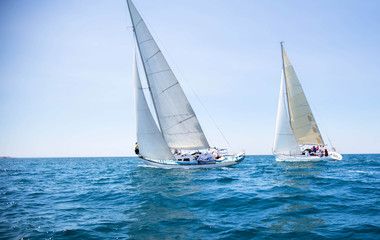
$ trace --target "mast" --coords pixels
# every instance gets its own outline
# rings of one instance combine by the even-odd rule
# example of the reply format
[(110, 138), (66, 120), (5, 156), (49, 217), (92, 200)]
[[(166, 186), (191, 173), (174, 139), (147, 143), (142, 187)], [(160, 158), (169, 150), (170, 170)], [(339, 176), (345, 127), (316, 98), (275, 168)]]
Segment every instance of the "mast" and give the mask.
[(275, 133), (274, 139), (273, 152), (274, 154), (287, 155), (297, 154), (301, 154), (299, 146), (295, 138), (294, 133), (291, 127), (288, 115), (286, 108), (286, 101), (284, 91), (284, 73), (281, 74), (281, 79), (279, 95), (277, 114)]
[(160, 129), (169, 147), (173, 149), (190, 149), (209, 148), (208, 142), (192, 107), (178, 81), (142, 18), (131, 0), (127, 0), (130, 15), (141, 59), (144, 69), (155, 111)]
[[(143, 58), (139, 45), (139, 41), (136, 33), (135, 32), (135, 23), (134, 23), (130, 9), (129, 2), (130, 1), (126, 0), (130, 17), (132, 24), (133, 34), (136, 40), (136, 44), (139, 51), (140, 59), (142, 60)], [(152, 99), (154, 108), (155, 112), (154, 110), (156, 116), (159, 127), (159, 128), (162, 132), (162, 127), (160, 122), (157, 110), (156, 105), (154, 102), (153, 93), (152, 95), (151, 87), (149, 81), (146, 81), (148, 86), (148, 90)], [(146, 79), (148, 79), (148, 76), (144, 62), (142, 61), (143, 68)]]
[(137, 65), (136, 60), (135, 47), (134, 50), (134, 57), (133, 61), (134, 81), (135, 103), (136, 123), (136, 133), (137, 141), (139, 145), (140, 153), (144, 158), (152, 159), (169, 160), (175, 160), (175, 158), (171, 152), (165, 140), (154, 119), (147, 103), (140, 79)]
[(281, 48), (282, 62), (282, 66), (284, 78), (285, 88), (284, 88), (286, 95), (287, 109), (289, 122), (292, 129), (292, 126), (290, 118), (289, 99), (288, 101), (287, 81), (286, 73), (285, 71), (284, 54), (283, 41), (280, 42)]

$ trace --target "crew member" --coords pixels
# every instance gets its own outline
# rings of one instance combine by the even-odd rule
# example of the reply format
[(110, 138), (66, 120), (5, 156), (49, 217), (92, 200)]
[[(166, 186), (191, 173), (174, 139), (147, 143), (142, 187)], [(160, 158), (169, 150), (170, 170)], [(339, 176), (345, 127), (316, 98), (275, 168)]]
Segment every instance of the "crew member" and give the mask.
[(137, 154), (138, 156), (139, 152), (139, 147), (137, 141), (135, 144), (135, 154)]

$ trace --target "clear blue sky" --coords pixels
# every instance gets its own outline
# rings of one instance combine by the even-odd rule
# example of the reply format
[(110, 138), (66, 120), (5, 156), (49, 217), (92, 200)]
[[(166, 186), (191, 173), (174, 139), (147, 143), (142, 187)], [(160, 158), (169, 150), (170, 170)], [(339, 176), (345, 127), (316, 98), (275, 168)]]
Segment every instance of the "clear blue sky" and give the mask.
[[(372, 0), (321, 0), (317, 1), (291, 0), (254, 1), (186, 0), (182, 1), (168, 0), (134, 0), (136, 6), (146, 21), (182, 85), (212, 146), (227, 146), (210, 118), (191, 90), (189, 83), (218, 124), (236, 152), (244, 149), (247, 154), (271, 154), (276, 116), (281, 67), (280, 41), (285, 41), (285, 47), (301, 82), (323, 135), (329, 137), (340, 153), (380, 153), (380, 78), (380, 1)], [(126, 3), (122, 0), (64, 0), (2, 0), (0, 7), (0, 156), (29, 157), (110, 156), (132, 156), (135, 139), (135, 125), (132, 68), (132, 36)]]

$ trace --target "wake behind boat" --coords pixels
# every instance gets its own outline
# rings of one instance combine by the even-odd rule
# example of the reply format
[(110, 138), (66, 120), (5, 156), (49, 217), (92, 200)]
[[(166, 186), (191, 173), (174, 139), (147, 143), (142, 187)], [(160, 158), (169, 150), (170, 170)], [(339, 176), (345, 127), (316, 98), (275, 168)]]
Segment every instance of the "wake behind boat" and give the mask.
[(332, 159), (341, 160), (342, 156), (336, 152), (334, 147), (325, 144), (311, 110), (301, 85), (283, 47), (281, 42), (283, 68), (280, 88), (278, 108), (275, 135), (273, 151), (277, 161), (309, 161), (330, 160)]
[(137, 57), (134, 50), (135, 107), (136, 111), (137, 138), (138, 144), (138, 154), (144, 163), (160, 167), (169, 168), (205, 168), (226, 167), (240, 163), (244, 158), (246, 154), (231, 155), (215, 152), (212, 155), (209, 144), (197, 118), (179, 83), (140, 15), (131, 0), (127, 0), (130, 15), (133, 27), (134, 36), (139, 53), (141, 64), (143, 67), (148, 88), (146, 88), (153, 103), (154, 111), (156, 115), (158, 125), (153, 117), (152, 113), (148, 106), (146, 97), (141, 82), (137, 64)]

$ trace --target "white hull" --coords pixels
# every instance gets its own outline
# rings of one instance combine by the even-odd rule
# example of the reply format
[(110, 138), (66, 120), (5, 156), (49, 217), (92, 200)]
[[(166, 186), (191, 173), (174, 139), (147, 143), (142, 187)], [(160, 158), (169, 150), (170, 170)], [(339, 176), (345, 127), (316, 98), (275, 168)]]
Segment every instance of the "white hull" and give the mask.
[(214, 163), (202, 163), (204, 164), (196, 163), (179, 163), (175, 161), (169, 160), (156, 160), (148, 159), (141, 157), (140, 157), (143, 162), (148, 165), (150, 165), (161, 168), (182, 168), (186, 169), (205, 168), (214, 168), (229, 167), (238, 164), (244, 160), (245, 156), (244, 154), (238, 154), (240, 155), (232, 156), (226, 156), (226, 159), (221, 161), (217, 161)]
[(293, 162), (312, 161), (316, 161), (335, 160), (341, 160), (342, 158), (342, 156), (338, 153), (334, 152), (330, 152), (328, 157), (325, 156), (321, 157), (317, 156), (313, 156), (297, 155), (293, 156), (285, 155), (275, 155), (276, 161), (286, 161)]

